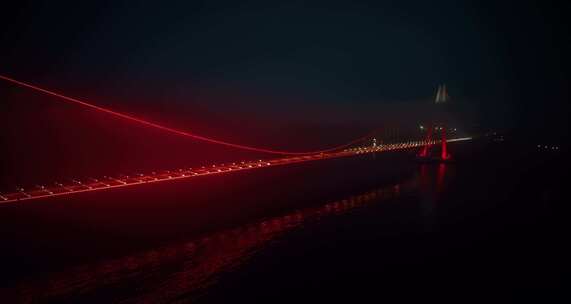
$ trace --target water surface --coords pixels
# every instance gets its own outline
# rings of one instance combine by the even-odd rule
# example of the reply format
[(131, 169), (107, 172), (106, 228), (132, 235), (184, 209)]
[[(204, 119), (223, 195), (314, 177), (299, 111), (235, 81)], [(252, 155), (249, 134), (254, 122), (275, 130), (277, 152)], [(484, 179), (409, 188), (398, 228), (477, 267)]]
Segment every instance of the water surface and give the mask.
[[(108, 302), (141, 303), (259, 301), (360, 300), (373, 297), (377, 299), (442, 298), (451, 299), (539, 297), (558, 294), (565, 271), (562, 246), (558, 241), (563, 231), (558, 210), (560, 189), (555, 178), (559, 172), (554, 159), (531, 153), (513, 155), (512, 147), (474, 143), (456, 145), (457, 162), (450, 164), (416, 165), (407, 154), (380, 155), (333, 161), (260, 172), (255, 176), (238, 174), (220, 179), (206, 179), (201, 183), (179, 183), (146, 190), (143, 199), (140, 193), (111, 193), (64, 202), (58, 201), (3, 209), (3, 230), (15, 232), (3, 242), (11, 246), (3, 253), (8, 271), (2, 276), (4, 298), (21, 302)], [(489, 159), (484, 152), (495, 150), (498, 158)], [(525, 159), (526, 166), (516, 166)]]

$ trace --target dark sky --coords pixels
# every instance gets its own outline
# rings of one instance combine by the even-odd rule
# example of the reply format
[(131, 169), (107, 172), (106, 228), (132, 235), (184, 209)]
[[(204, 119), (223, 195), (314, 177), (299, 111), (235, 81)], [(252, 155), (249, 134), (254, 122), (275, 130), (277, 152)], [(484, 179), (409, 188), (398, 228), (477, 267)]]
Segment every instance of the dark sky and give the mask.
[(569, 12), (568, 7), (552, 6), (544, 1), (400, 1), (325, 1), (318, 3), (303, 1), (187, 1), (173, 2), (97, 1), (92, 4), (76, 1), (69, 3), (57, 1), (20, 1), (12, 7), (4, 6), (2, 10), (0, 44), (0, 73), (96, 101), (101, 104), (163, 120), (171, 111), (208, 113), (213, 116), (227, 117), (231, 114), (263, 117), (268, 121), (305, 121), (329, 123), (373, 122), (396, 108), (413, 112), (417, 104), (429, 102), (438, 84), (445, 82), (458, 108), (484, 124), (524, 127), (539, 125), (544, 129), (562, 130), (567, 128), (569, 37), (564, 18)]

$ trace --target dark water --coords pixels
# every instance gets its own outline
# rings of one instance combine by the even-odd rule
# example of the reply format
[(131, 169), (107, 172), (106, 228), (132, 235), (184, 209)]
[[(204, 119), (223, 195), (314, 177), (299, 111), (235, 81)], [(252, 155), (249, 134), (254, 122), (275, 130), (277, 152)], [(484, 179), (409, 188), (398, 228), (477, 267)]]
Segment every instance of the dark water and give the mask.
[(65, 200), (44, 201), (0, 208), (0, 223), (2, 234), (1, 295), (5, 302), (119, 302), (123, 303), (220, 302), (270, 302), (419, 300), (492, 301), (515, 299), (544, 301), (563, 299), (568, 273), (567, 228), (563, 197), (566, 173), (562, 155), (541, 153), (515, 143), (475, 142), (451, 145), (458, 162), (450, 164), (416, 165), (405, 152), (319, 162), (262, 170), (254, 174), (242, 173), (119, 191), (92, 194)]

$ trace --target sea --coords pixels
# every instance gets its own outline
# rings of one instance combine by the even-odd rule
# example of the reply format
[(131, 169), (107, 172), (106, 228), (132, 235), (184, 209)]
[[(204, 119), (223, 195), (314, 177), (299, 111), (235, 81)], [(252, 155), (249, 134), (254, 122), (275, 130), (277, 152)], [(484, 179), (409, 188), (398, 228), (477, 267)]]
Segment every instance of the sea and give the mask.
[(467, 142), (449, 144), (454, 161), (443, 163), (416, 163), (414, 152), (387, 152), (312, 162), (81, 194), (0, 206), (0, 303), (246, 303), (403, 302), (422, 301), (471, 302), (569, 302), (569, 268), (567, 194), (568, 172), (564, 153), (507, 137), (499, 141), (483, 137)]

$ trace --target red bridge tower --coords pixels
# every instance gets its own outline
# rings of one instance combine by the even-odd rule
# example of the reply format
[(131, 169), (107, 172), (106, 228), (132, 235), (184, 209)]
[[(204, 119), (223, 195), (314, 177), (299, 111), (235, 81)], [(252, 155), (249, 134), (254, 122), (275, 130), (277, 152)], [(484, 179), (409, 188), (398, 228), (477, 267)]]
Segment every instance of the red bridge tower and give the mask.
[[(439, 122), (435, 124), (434, 120), (429, 124), (426, 132), (425, 143), (423, 147), (417, 155), (417, 159), (420, 161), (435, 161), (439, 162), (451, 160), (451, 156), (448, 152), (447, 147), (447, 142), (446, 137), (447, 129), (443, 118), (436, 120)], [(449, 99), (448, 93), (445, 84), (439, 86), (436, 95), (435, 102), (440, 108), (442, 104), (447, 103)], [(441, 131), (441, 137), (440, 141), (441, 147), (441, 152), (439, 156), (431, 157), (431, 147), (438, 142), (433, 139), (433, 132), (437, 131)]]

